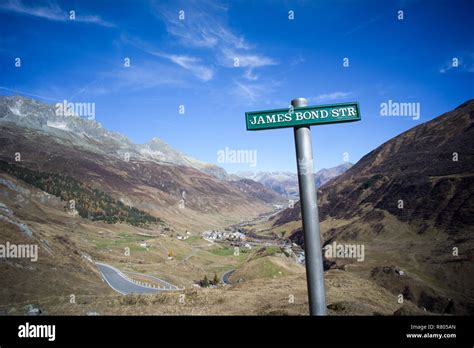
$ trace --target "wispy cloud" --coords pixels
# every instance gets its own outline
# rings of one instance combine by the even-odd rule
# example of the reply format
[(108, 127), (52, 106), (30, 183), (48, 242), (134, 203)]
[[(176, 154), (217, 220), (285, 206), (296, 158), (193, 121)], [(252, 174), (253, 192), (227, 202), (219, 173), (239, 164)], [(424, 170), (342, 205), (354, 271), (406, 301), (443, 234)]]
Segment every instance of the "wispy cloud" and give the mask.
[(329, 102), (345, 98), (350, 96), (353, 94), (350, 92), (346, 92), (338, 91), (333, 93), (325, 94), (320, 94), (320, 95), (308, 98), (309, 101), (314, 103)]
[(129, 68), (121, 68), (100, 74), (100, 77), (104, 80), (105, 84), (98, 84), (88, 89), (93, 93), (97, 91), (98, 95), (103, 89), (102, 85), (108, 86), (107, 92), (123, 91), (126, 90), (133, 92), (149, 89), (160, 86), (186, 86), (186, 80), (178, 70), (179, 69), (171, 69), (167, 65), (154, 62), (145, 62), (147, 63), (134, 64)]
[(129, 44), (133, 46), (150, 55), (157, 57), (166, 59), (193, 73), (194, 76), (203, 81), (208, 81), (212, 79), (214, 75), (214, 71), (212, 67), (203, 64), (199, 58), (187, 55), (169, 54), (157, 49), (137, 38), (131, 37), (126, 35), (122, 35), (121, 38), (122, 42)]
[[(44, 6), (31, 6), (24, 3), (20, 0), (7, 0), (0, 3), (0, 11), (16, 13), (21, 15), (25, 15), (43, 19), (52, 21), (63, 22), (70, 21), (69, 12), (62, 9), (57, 3), (51, 2)], [(114, 27), (115, 25), (102, 19), (100, 16), (94, 15), (86, 15), (82, 14), (77, 10), (76, 16), (74, 21), (98, 25), (106, 27)]]
[(253, 81), (234, 81), (230, 94), (238, 97), (243, 100), (244, 103), (249, 104), (253, 104), (257, 102), (260, 104), (264, 103), (267, 104), (270, 99), (268, 99), (268, 95), (274, 91), (274, 89), (280, 85), (280, 82), (276, 81), (272, 81), (269, 83), (265, 83)]
[(198, 78), (203, 81), (208, 81), (212, 79), (214, 75), (214, 71), (212, 68), (202, 64), (200, 59), (196, 57), (183, 55), (169, 54), (164, 53), (157, 51), (145, 51), (148, 53), (155, 56), (164, 58), (170, 61), (191, 72)]
[(253, 74), (253, 70), (257, 68), (273, 65), (277, 64), (275, 60), (271, 58), (253, 53), (245, 52), (240, 52), (234, 49), (235, 48), (222, 47), (219, 53), (220, 55), (219, 60), (222, 66), (229, 67), (235, 67), (236, 61), (239, 67), (245, 68), (244, 77), (254, 81), (257, 77)]
[(178, 12), (170, 10), (170, 8), (159, 4), (153, 4), (153, 10), (157, 17), (164, 21), (168, 32), (175, 37), (182, 43), (188, 46), (213, 48), (224, 44), (241, 49), (248, 49), (250, 46), (243, 37), (233, 33), (223, 22), (217, 19), (226, 17), (227, 8), (214, 1), (187, 1), (179, 3), (178, 7), (184, 10), (184, 19), (179, 19)]
[(41, 95), (34, 93), (27, 92), (22, 90), (14, 89), (2, 86), (0, 86), (0, 90), (6, 91), (15, 95), (17, 95), (28, 96), (37, 98), (48, 101), (53, 101), (57, 102), (60, 101), (60, 98), (52, 98), (48, 96)]
[(93, 80), (72, 94), (67, 100), (71, 101), (75, 98), (88, 92), (89, 89), (98, 82), (104, 78), (100, 77)]
[(15, 94), (30, 96), (48, 101), (76, 100), (92, 98), (97, 96), (108, 95), (118, 93), (125, 93), (129, 95), (137, 94), (141, 96), (143, 91), (163, 87), (168, 88), (172, 87), (183, 88), (189, 87), (188, 80), (185, 75), (178, 67), (172, 68), (165, 64), (147, 61), (139, 64), (133, 64), (130, 68), (122, 67), (117, 67), (108, 71), (96, 72), (94, 75), (96, 78), (85, 85), (79, 88), (76, 82), (65, 85), (63, 81), (52, 80), (47, 84), (43, 83), (38, 86), (28, 90), (24, 89), (14, 89), (4, 86), (0, 86), (0, 92), (5, 91)]
[(270, 65), (274, 65), (277, 63), (272, 59), (261, 55), (244, 53), (239, 53), (232, 49), (227, 48), (223, 48), (222, 53), (226, 60), (221, 63), (225, 66), (234, 66), (234, 58), (238, 58), (239, 66), (244, 67), (255, 68), (262, 67)]
[(204, 49), (208, 49), (217, 64), (227, 68), (243, 68), (242, 77), (249, 80), (255, 80), (259, 77), (253, 73), (255, 69), (271, 65), (277, 64), (276, 60), (258, 53), (255, 47), (248, 42), (244, 37), (233, 32), (228, 26), (225, 21), (227, 14), (227, 8), (221, 4), (211, 0), (206, 1), (194, 2), (187, 2), (183, 3), (184, 19), (180, 20), (177, 12), (156, 4), (154, 10), (155, 14), (165, 23), (167, 31), (181, 43), (187, 47), (191, 47)]
[(200, 64), (200, 59), (193, 57), (182, 55), (163, 55), (163, 57), (167, 58), (173, 62), (186, 69), (192, 72), (195, 76), (204, 81), (207, 81), (213, 78), (214, 72), (211, 68), (205, 66)]
[(265, 91), (264, 86), (240, 82), (235, 81), (235, 89), (233, 90), (233, 94), (247, 100), (251, 102), (255, 102), (260, 98), (264, 91)]
[(369, 20), (358, 25), (353, 28), (344, 34), (344, 36), (348, 36), (360, 30), (364, 29), (374, 23), (381, 19), (382, 17), (383, 16), (379, 15), (369, 19)]

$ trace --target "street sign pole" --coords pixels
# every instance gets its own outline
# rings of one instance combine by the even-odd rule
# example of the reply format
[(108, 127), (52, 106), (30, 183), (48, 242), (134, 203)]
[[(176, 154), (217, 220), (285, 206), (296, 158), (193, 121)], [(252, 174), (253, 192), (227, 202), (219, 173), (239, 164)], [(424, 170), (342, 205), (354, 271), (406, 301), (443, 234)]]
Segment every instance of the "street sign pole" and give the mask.
[(323, 261), (320, 238), (319, 217), (317, 203), (317, 196), (314, 175), (311, 134), (310, 125), (320, 125), (353, 122), (361, 120), (359, 103), (355, 102), (326, 105), (320, 105), (308, 106), (305, 98), (298, 98), (291, 101), (292, 107), (288, 109), (279, 109), (245, 112), (246, 125), (247, 131), (254, 131), (292, 127), (294, 131), (298, 173), (298, 177), (304, 238), (307, 282), (310, 311), (310, 315), (327, 315), (325, 295)]
[[(294, 133), (297, 163), (300, 198), (304, 237), (306, 270), (310, 315), (327, 315), (324, 282), (324, 274), (322, 252), (320, 239), (319, 216), (318, 212), (316, 188), (313, 170), (313, 159), (311, 134), (310, 125), (294, 127)], [(303, 98), (293, 99), (291, 103), (294, 108), (307, 106), (307, 100)]]

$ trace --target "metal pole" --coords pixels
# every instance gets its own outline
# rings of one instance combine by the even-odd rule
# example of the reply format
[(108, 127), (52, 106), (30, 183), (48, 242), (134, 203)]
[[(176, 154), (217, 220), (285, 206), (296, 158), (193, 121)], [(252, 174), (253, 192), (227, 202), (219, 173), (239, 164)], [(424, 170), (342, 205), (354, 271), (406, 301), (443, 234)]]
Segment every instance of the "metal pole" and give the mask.
[[(304, 237), (306, 270), (310, 315), (327, 315), (326, 305), (324, 281), (322, 252), (320, 238), (319, 217), (317, 203), (317, 199), (315, 182), (313, 170), (313, 161), (311, 132), (309, 126), (302, 126), (298, 127), (294, 127), (294, 133), (297, 162), (300, 198)], [(307, 100), (304, 98), (298, 98), (291, 101), (293, 108), (307, 106)]]

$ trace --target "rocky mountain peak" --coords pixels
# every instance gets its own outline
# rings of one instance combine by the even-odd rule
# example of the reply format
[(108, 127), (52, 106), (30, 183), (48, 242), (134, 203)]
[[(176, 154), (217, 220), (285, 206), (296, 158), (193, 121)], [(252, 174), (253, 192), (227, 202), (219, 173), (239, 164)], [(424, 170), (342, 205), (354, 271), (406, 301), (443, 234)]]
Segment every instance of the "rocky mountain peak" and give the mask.
[[(181, 165), (195, 168), (220, 179), (229, 179), (228, 175), (224, 169), (195, 159), (186, 155), (175, 149), (158, 137), (154, 137), (145, 144), (134, 144), (126, 135), (109, 131), (95, 120), (95, 106), (89, 105), (70, 105), (66, 102), (51, 104), (47, 104), (22, 96), (0, 96), (0, 122), (6, 122), (13, 123), (17, 126), (36, 130), (72, 144), (76, 147), (97, 153), (113, 155), (121, 158), (145, 160), (152, 161), (164, 164)], [(74, 112), (79, 110), (79, 114)]]

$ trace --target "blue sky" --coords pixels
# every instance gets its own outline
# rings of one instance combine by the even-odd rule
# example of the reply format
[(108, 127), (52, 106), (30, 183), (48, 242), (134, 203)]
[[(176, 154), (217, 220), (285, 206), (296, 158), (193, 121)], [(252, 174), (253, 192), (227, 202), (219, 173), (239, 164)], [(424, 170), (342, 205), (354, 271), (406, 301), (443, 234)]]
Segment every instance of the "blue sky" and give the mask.
[[(92, 102), (96, 104), (96, 120), (109, 129), (126, 134), (136, 143), (145, 143), (153, 137), (159, 137), (181, 151), (206, 162), (217, 163), (219, 149), (257, 150), (257, 166), (252, 168), (247, 164), (218, 163), (230, 172), (242, 170), (275, 170), (296, 171), (293, 134), (291, 129), (246, 132), (244, 112), (287, 107), (294, 97), (306, 97), (311, 105), (359, 101), (363, 121), (351, 123), (312, 127), (314, 156), (316, 170), (341, 164), (346, 151), (351, 162), (356, 162), (364, 155), (397, 134), (450, 110), (474, 96), (474, 38), (472, 26), (473, 2), (468, 0), (396, 1), (254, 1), (244, 0), (222, 1), (40, 1), (0, 0), (0, 95), (28, 95), (45, 102)], [(384, 117), (380, 115), (380, 104), (389, 101), (419, 103), (422, 112), (419, 121), (409, 117)], [(21, 67), (15, 67), (16, 57), (21, 57)], [(459, 66), (453, 67), (452, 58), (458, 58)], [(69, 19), (70, 11), (75, 11), (76, 20)], [(343, 58), (349, 58), (349, 66), (343, 67)], [(130, 67), (123, 66), (126, 58), (130, 58)], [(179, 106), (184, 105), (185, 114), (179, 114)], [(403, 20), (398, 20), (399, 10), (403, 10)], [(289, 11), (293, 11), (295, 19), (289, 20)], [(239, 67), (234, 66), (235, 58), (239, 58)], [(180, 11), (184, 11), (184, 19), (180, 19)]]

